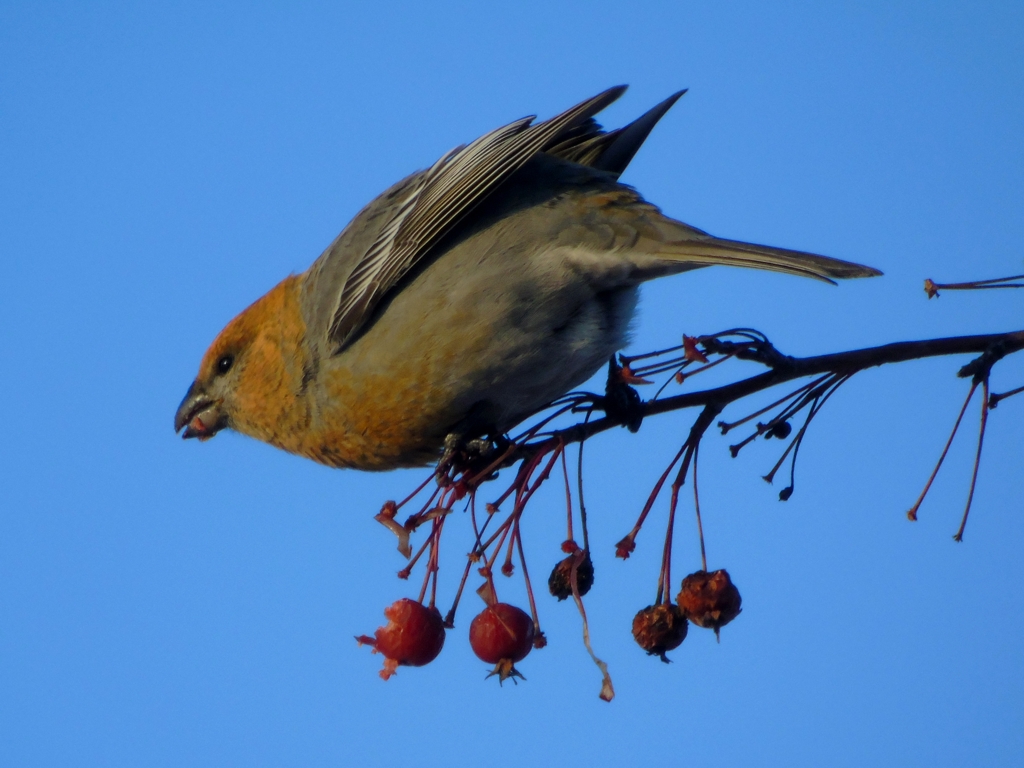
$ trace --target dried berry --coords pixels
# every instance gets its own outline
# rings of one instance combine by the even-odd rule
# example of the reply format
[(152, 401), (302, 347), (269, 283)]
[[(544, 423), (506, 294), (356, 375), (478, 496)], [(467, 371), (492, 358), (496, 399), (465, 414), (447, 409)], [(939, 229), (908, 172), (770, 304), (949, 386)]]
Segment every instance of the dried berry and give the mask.
[[(572, 568), (576, 555), (572, 554), (556, 564), (549, 577), (548, 584), (550, 593), (560, 601), (572, 596), (571, 576)], [(593, 564), (588, 550), (584, 552), (583, 558), (576, 568), (577, 588), (580, 595), (585, 595), (593, 585), (594, 577)]]
[(665, 653), (678, 647), (686, 637), (688, 628), (686, 619), (679, 607), (670, 603), (664, 603), (646, 607), (638, 612), (633, 619), (632, 630), (636, 642), (650, 655), (657, 655), (665, 663), (670, 662)]
[(359, 643), (372, 646), (375, 653), (380, 653), (385, 656), (384, 667), (379, 674), (385, 681), (395, 672), (398, 666), (422, 666), (434, 660), (442, 649), (445, 639), (444, 621), (435, 607), (429, 608), (414, 600), (402, 598), (383, 610), (389, 624), (377, 629), (373, 638), (363, 635), (356, 638)]
[(503, 603), (495, 603), (488, 606), (472, 620), (470, 628), (470, 644), (475, 654), (486, 663), (492, 663), (496, 665), (491, 675), (498, 674), (500, 683), (510, 677), (523, 677), (513, 665), (525, 657), (533, 647), (535, 630), (533, 621), (529, 615), (517, 607)]
[(712, 628), (717, 636), (721, 627), (733, 620), (741, 611), (741, 599), (739, 591), (732, 582), (727, 571), (722, 569), (714, 572), (698, 571), (687, 576), (683, 580), (681, 590), (677, 597), (677, 601), (685, 616), (696, 625), (705, 628)]

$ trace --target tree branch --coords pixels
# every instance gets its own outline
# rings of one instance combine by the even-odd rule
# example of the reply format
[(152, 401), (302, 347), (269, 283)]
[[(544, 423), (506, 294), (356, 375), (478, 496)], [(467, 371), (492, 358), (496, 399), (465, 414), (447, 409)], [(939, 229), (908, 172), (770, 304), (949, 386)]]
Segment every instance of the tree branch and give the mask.
[[(1004, 356), (1024, 349), (1024, 331), (901, 342), (843, 352), (800, 358), (781, 355), (767, 341), (745, 343), (721, 342), (715, 337), (700, 338), (709, 353), (735, 354), (739, 358), (761, 362), (769, 367), (769, 371), (727, 385), (637, 404), (635, 416), (646, 417), (688, 408), (712, 405), (722, 409), (731, 403), (753, 394), (792, 380), (825, 373), (849, 376), (866, 369), (883, 365), (933, 357), (975, 353), (981, 356), (963, 367), (957, 374), (962, 377), (986, 376), (992, 365)], [(548, 450), (554, 445), (580, 442), (609, 429), (631, 423), (628, 417), (616, 414), (578, 424), (552, 432), (543, 441), (522, 445), (522, 454)]]

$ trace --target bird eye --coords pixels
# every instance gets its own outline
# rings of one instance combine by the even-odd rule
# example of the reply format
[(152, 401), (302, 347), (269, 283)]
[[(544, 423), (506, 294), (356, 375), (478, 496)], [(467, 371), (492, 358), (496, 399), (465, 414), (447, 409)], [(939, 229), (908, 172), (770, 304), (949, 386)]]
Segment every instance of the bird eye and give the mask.
[(234, 356), (229, 354), (221, 357), (216, 364), (216, 369), (218, 374), (223, 375), (229, 371), (234, 361)]

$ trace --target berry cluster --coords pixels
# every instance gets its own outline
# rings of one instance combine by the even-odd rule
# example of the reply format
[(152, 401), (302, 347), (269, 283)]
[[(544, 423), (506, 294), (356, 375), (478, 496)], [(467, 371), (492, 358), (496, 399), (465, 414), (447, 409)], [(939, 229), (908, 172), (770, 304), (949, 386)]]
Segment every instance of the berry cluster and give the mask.
[(633, 634), (636, 641), (649, 655), (655, 655), (665, 662), (669, 661), (665, 653), (678, 647), (687, 636), (689, 621), (699, 627), (713, 629), (717, 638), (721, 627), (732, 621), (741, 611), (741, 598), (738, 590), (733, 584), (726, 570), (722, 569), (711, 573), (701, 570), (684, 577), (676, 605), (666, 602), (653, 605), (643, 609), (636, 614), (633, 621)]
[[(484, 580), (476, 591), (487, 605), (470, 624), (470, 643), (476, 655), (495, 668), (490, 672), (501, 681), (523, 677), (515, 667), (531, 650), (546, 645), (529, 576), (520, 529), (526, 505), (559, 465), (565, 486), (567, 533), (561, 547), (564, 556), (556, 563), (548, 579), (549, 592), (560, 601), (572, 597), (582, 619), (584, 645), (603, 675), (600, 697), (609, 701), (614, 695), (606, 665), (593, 653), (583, 599), (594, 583), (582, 483), (583, 445), (588, 438), (617, 425), (637, 432), (644, 417), (688, 407), (703, 406), (686, 439), (655, 484), (632, 530), (615, 545), (616, 555), (625, 560), (633, 553), (641, 528), (671, 476), (668, 516), (655, 601), (635, 614), (631, 631), (642, 650), (663, 660), (686, 639), (689, 623), (718, 632), (741, 612), (741, 597), (726, 570), (708, 571), (697, 482), (698, 454), (702, 439), (726, 406), (779, 384), (800, 379), (810, 379), (773, 402), (737, 420), (716, 422), (723, 436), (742, 426), (749, 434), (728, 448), (733, 457), (760, 437), (774, 445), (783, 444), (781, 455), (763, 479), (771, 484), (788, 463), (788, 483), (777, 495), (784, 502), (794, 494), (797, 457), (811, 423), (837, 390), (860, 370), (886, 363), (967, 351), (983, 351), (980, 356), (961, 368), (958, 375), (973, 382), (934, 470), (908, 516), (913, 521), (943, 463), (976, 389), (982, 393), (980, 426), (968, 500), (955, 539), (961, 541), (973, 498), (989, 411), (1005, 399), (1024, 392), (1024, 386), (996, 394), (989, 391), (989, 375), (994, 364), (1023, 345), (1017, 333), (903, 343), (810, 358), (783, 356), (760, 332), (741, 328), (701, 337), (683, 336), (682, 345), (611, 361), (605, 395), (572, 392), (536, 416), (540, 419), (519, 436), (464, 441), (454, 434), (434, 472), (404, 501), (387, 502), (375, 518), (398, 536), (398, 550), (410, 561), (398, 574), (405, 580), (425, 554), (426, 570), (418, 599), (401, 599), (384, 610), (389, 624), (356, 639), (386, 657), (381, 676), (387, 680), (399, 666), (422, 666), (439, 655), (469, 575), (475, 570)], [(441, 533), (456, 503), (465, 503), (475, 536), (452, 606), (443, 618), (435, 606)], [(691, 476), (702, 567), (684, 578), (673, 604), (671, 570), (675, 514), (681, 489)], [(658, 399), (670, 382), (679, 384), (732, 358), (763, 364), (771, 372), (699, 392)], [(519, 564), (525, 584), (530, 613), (498, 600), (494, 574), (511, 577)], [(477, 516), (477, 494), (483, 485), (518, 463), (513, 481)], [(940, 289), (1018, 287), (1017, 277), (966, 284), (925, 284), (930, 296)], [(651, 400), (644, 402), (634, 388), (663, 373), (669, 376)], [(576, 491), (570, 485), (565, 447), (579, 444)], [(432, 488), (421, 508), (400, 524), (396, 518), (401, 508)], [(583, 421), (557, 429), (548, 425), (565, 414), (585, 414)], [(414, 554), (410, 539), (423, 526), (430, 531)], [(583, 545), (574, 539), (574, 521), (578, 519)], [(590, 420), (598, 410), (606, 416)]]
[[(578, 460), (576, 493), (570, 483), (565, 442), (537, 438), (552, 420), (563, 414), (615, 409), (625, 424), (640, 425), (628, 412), (640, 400), (631, 385), (647, 383), (643, 376), (672, 370), (675, 382), (684, 380), (683, 370), (694, 363), (704, 366), (685, 375), (689, 377), (723, 361), (710, 362), (694, 338), (685, 337), (682, 346), (656, 354), (676, 354), (677, 358), (631, 368), (641, 357), (623, 358), (621, 365), (611, 362), (606, 396), (572, 395), (553, 405), (553, 412), (519, 436), (479, 447), (455, 446), (446, 454), (433, 474), (402, 502), (387, 502), (375, 518), (397, 535), (399, 551), (410, 561), (398, 574), (405, 580), (424, 556), (426, 568), (418, 600), (401, 599), (384, 610), (389, 622), (371, 637), (360, 636), (356, 639), (386, 657), (381, 675), (386, 680), (401, 666), (421, 666), (436, 658), (444, 644), (445, 630), (454, 628), (456, 610), (470, 574), (475, 570), (484, 580), (476, 591), (487, 605), (469, 624), (470, 643), (476, 656), (494, 668), (489, 672), (501, 682), (524, 678), (516, 667), (533, 649), (545, 646), (520, 531), (523, 514), (531, 498), (557, 467), (561, 469), (566, 501), (566, 536), (561, 546), (563, 554), (548, 577), (549, 592), (560, 601), (572, 598), (583, 620), (585, 646), (602, 673), (601, 697), (610, 701), (614, 693), (606, 665), (592, 651), (583, 599), (594, 584), (594, 567), (590, 552), (582, 478), (582, 442)], [(696, 484), (697, 455), (701, 437), (719, 411), (708, 408), (698, 419), (685, 443), (655, 486), (633, 530), (615, 546), (617, 555), (625, 560), (635, 550), (637, 534), (674, 467), (679, 466), (672, 492), (656, 600), (635, 615), (632, 626), (634, 638), (643, 650), (668, 662), (665, 654), (682, 644), (690, 623), (718, 631), (740, 613), (740, 595), (725, 569), (708, 573)], [(441, 533), (456, 504), (464, 504), (476, 536), (451, 608), (443, 618), (435, 606)], [(679, 491), (692, 470), (703, 569), (684, 578), (674, 605), (669, 598), (673, 527)], [(530, 612), (498, 600), (494, 574), (512, 576), (517, 567), (522, 571)], [(477, 494), (483, 483), (497, 478), (498, 470), (507, 468), (514, 459), (521, 459), (512, 482), (478, 515)], [(398, 512), (423, 492), (427, 500), (401, 524), (397, 521)], [(414, 553), (411, 538), (423, 526), (430, 531)], [(582, 544), (576, 542), (575, 530), (581, 532)], [(781, 438), (782, 425), (773, 425)]]
[[(380, 675), (385, 681), (394, 674), (399, 666), (419, 667), (428, 664), (438, 656), (444, 645), (446, 633), (445, 623), (436, 608), (404, 597), (384, 609), (388, 624), (375, 630), (374, 637), (363, 635), (355, 637), (359, 644), (371, 646), (374, 653), (380, 653), (385, 659)], [(523, 677), (513, 665), (526, 657), (537, 641), (533, 622), (528, 614), (516, 607), (505, 603), (495, 603), (488, 606), (473, 619), (470, 628), (470, 644), (475, 654), (482, 660), (495, 666), (490, 675), (498, 675), (501, 682), (510, 677)]]

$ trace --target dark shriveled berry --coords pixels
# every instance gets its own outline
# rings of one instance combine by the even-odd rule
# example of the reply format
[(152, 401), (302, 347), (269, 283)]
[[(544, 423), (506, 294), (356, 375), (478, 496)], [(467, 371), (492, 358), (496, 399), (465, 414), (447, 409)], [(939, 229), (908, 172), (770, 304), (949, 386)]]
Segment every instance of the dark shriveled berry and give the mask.
[[(571, 576), (572, 566), (576, 556), (572, 554), (556, 564), (549, 577), (548, 584), (550, 593), (560, 601), (572, 596)], [(577, 588), (580, 596), (586, 595), (594, 583), (594, 570), (589, 551), (586, 551), (582, 560), (577, 567), (576, 573), (577, 579)]]
[(698, 571), (687, 576), (683, 580), (677, 600), (686, 617), (699, 627), (714, 629), (717, 637), (720, 628), (734, 619), (741, 611), (741, 597), (738, 590), (732, 582), (727, 571), (723, 569), (714, 572)]
[(632, 632), (637, 643), (650, 655), (658, 655), (663, 662), (669, 663), (665, 653), (678, 647), (687, 635), (687, 621), (679, 607), (670, 603), (665, 603), (646, 607), (637, 613), (633, 619)]

